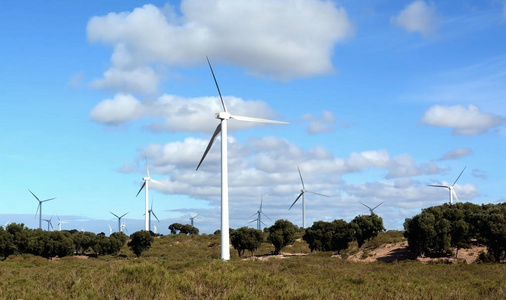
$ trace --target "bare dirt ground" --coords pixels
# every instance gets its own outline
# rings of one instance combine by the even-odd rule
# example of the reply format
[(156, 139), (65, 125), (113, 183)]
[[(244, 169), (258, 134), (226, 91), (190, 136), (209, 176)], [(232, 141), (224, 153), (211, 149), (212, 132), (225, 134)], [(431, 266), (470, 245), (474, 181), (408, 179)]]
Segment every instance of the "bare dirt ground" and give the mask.
[[(369, 250), (367, 249), (361, 250), (355, 254), (348, 257), (347, 260), (361, 262), (392, 262), (412, 259), (412, 256), (407, 248), (407, 241), (390, 244), (384, 244), (375, 249)], [(417, 260), (426, 263), (443, 259), (444, 260), (450, 262), (459, 262), (474, 263), (481, 251), (486, 251), (486, 247), (480, 246), (474, 246), (469, 249), (459, 249), (458, 258), (452, 257), (437, 258), (423, 257), (418, 257)]]

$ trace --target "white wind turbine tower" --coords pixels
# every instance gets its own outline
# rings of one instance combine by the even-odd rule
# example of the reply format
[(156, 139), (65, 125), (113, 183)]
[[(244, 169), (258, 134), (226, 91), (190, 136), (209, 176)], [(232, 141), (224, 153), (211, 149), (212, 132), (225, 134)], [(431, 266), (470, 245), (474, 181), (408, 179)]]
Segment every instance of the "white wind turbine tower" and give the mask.
[(68, 223), (68, 222), (60, 220), (59, 216), (57, 216), (59, 222), (58, 223), (58, 229), (59, 231), (63, 230), (61, 228), (61, 224), (65, 224)]
[(220, 120), (220, 124), (216, 128), (208, 145), (196, 169), (197, 171), (199, 168), (220, 132), (221, 132), (221, 260), (230, 260), (229, 217), (228, 179), (228, 153), (227, 144), (228, 128), (227, 124), (229, 119), (233, 119), (241, 121), (257, 122), (262, 123), (270, 123), (289, 124), (286, 122), (232, 115), (228, 112), (213, 70), (209, 59), (206, 57), (209, 66), (220, 97), (224, 112), (215, 113), (216, 118)]
[(305, 219), (305, 192), (310, 193), (326, 197), (330, 197), (329, 196), (322, 194), (306, 190), (300, 170), (299, 166), (297, 166), (301, 181), (302, 185), (302, 189), (300, 193), (293, 203), (290, 207), (289, 210), (293, 207), (298, 200), (298, 199), (302, 197), (302, 218), (303, 224), (302, 228), (306, 228)]
[(368, 208), (372, 216), (374, 213), (373, 211), (378, 207), (384, 203), (385, 202), (382, 202), (374, 207), (372, 208), (369, 206), (361, 202), (360, 202), (362, 205)]
[(41, 229), (42, 221), (42, 203), (56, 199), (57, 198), (52, 198), (44, 200), (40, 200), (30, 189), (29, 191), (36, 199), (39, 202), (38, 207), (36, 213), (36, 215), (38, 211), (39, 213), (39, 229)]
[(149, 182), (151, 181), (158, 184), (165, 186), (167, 186), (166, 185), (150, 177), (149, 170), (149, 169), (146, 161), (146, 170), (147, 176), (142, 178), (144, 182), (138, 192), (136, 196), (136, 198), (145, 187), (145, 230), (148, 231), (150, 230), (149, 215), (149, 197)]
[(118, 231), (120, 232), (122, 231), (121, 218), (122, 218), (130, 212), (128, 212), (120, 216), (117, 215), (112, 212), (109, 212), (113, 215), (118, 218)]
[(430, 186), (437, 187), (446, 188), (449, 190), (449, 194), (450, 204), (453, 204), (453, 196), (455, 197), (458, 202), (458, 198), (453, 188), (456, 183), (459, 179), (466, 168), (465, 166), (464, 168), (459, 175), (455, 181), (451, 186), (447, 185), (427, 185)]
[(198, 214), (194, 216), (193, 216), (189, 214), (190, 218), (189, 219), (191, 223), (191, 226), (194, 226), (194, 219), (200, 214)]
[(260, 207), (258, 211), (254, 214), (251, 216), (257, 215), (257, 219), (250, 221), (249, 223), (255, 222), (256, 220), (257, 224), (257, 229), (260, 230), (261, 230), (261, 224), (265, 225), (263, 226), (267, 226), (266, 224), (261, 221), (261, 216), (262, 214), (270, 220), (272, 221), (264, 212), (263, 214), (262, 207), (263, 201), (263, 197), (262, 195)]

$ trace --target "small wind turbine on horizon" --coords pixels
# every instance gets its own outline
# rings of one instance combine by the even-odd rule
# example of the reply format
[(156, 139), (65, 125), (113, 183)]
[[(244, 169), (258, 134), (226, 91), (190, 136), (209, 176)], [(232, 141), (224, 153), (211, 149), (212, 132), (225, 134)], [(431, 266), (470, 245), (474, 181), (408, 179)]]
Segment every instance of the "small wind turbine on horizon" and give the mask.
[(361, 202), (360, 202), (362, 205), (368, 208), (372, 216), (374, 213), (373, 211), (378, 207), (384, 203), (384, 202), (379, 203), (379, 204), (372, 208), (369, 206)]
[(117, 215), (112, 212), (109, 212), (113, 215), (118, 218), (118, 231), (121, 232), (122, 230), (121, 222), (121, 218), (122, 218), (130, 212), (128, 212), (120, 216)]
[(297, 166), (301, 181), (302, 187), (300, 194), (298, 196), (290, 207), (289, 210), (293, 207), (298, 200), (302, 197), (302, 219), (303, 223), (302, 228), (306, 228), (305, 217), (305, 192), (315, 194), (321, 196), (328, 197), (330, 196), (326, 195), (310, 191), (306, 190), (300, 170), (299, 166)]
[(224, 112), (215, 113), (216, 118), (220, 120), (220, 124), (216, 128), (208, 145), (196, 169), (198, 170), (217, 137), (221, 133), (221, 260), (230, 260), (230, 254), (229, 219), (228, 176), (228, 149), (227, 145), (228, 141), (228, 120), (233, 119), (241, 121), (257, 122), (262, 123), (268, 123), (289, 124), (285, 122), (278, 121), (233, 115), (229, 113), (224, 101), (217, 81), (209, 59), (206, 57), (209, 66), (220, 97)]
[(40, 200), (30, 189), (29, 191), (36, 199), (39, 202), (35, 216), (36, 216), (37, 212), (39, 212), (39, 229), (42, 229), (42, 203), (56, 199), (57, 198), (52, 198), (44, 200)]
[(57, 216), (59, 222), (58, 223), (58, 229), (59, 231), (63, 230), (61, 229), (61, 225), (64, 224), (68, 223), (68, 222), (60, 220), (59, 216)]
[(191, 223), (191, 226), (194, 226), (194, 219), (200, 214), (198, 214), (194, 216), (193, 216), (190, 214), (189, 213), (190, 218), (189, 219)]
[(151, 215), (153, 215), (155, 217), (158, 222), (160, 222), (160, 221), (157, 217), (153, 210), (153, 202), (152, 200), (151, 207), (148, 211), (149, 215), (149, 228), (151, 231)]
[(54, 228), (52, 224), (52, 218), (54, 215), (49, 219), (43, 219), (44, 222), (45, 220), (48, 224), (48, 227), (47, 231), (51, 231), (50, 228), (51, 228), (53, 232), (54, 230)]
[(108, 227), (109, 225), (109, 230), (110, 234), (108, 235), (111, 235), (113, 231), (111, 226), (109, 224)]
[(163, 186), (167, 186), (166, 185), (150, 177), (148, 165), (146, 160), (146, 170), (147, 176), (142, 178), (144, 182), (143, 183), (136, 196), (136, 198), (145, 187), (145, 230), (148, 231), (150, 230), (149, 211), (149, 182), (151, 181), (155, 183), (159, 184)]
[(465, 166), (464, 168), (459, 175), (452, 185), (437, 185), (431, 184), (427, 186), (437, 187), (446, 188), (449, 190), (449, 197), (450, 203), (452, 206), (453, 202), (453, 196), (455, 197), (457, 201), (459, 201), (457, 195), (454, 190), (454, 186), (457, 182), (466, 168)]
[(126, 226), (126, 222), (125, 222), (121, 224), (120, 229), (121, 227), (121, 233), (124, 229), (128, 234), (128, 231)]
[(261, 216), (262, 214), (270, 220), (272, 221), (264, 212), (263, 214), (262, 207), (263, 201), (263, 197), (262, 195), (260, 207), (258, 211), (250, 217), (257, 215), (257, 219), (250, 221), (249, 223), (255, 222), (256, 220), (257, 224), (257, 229), (260, 230), (261, 230), (261, 224), (265, 225), (263, 226), (267, 226), (263, 221), (262, 223)]

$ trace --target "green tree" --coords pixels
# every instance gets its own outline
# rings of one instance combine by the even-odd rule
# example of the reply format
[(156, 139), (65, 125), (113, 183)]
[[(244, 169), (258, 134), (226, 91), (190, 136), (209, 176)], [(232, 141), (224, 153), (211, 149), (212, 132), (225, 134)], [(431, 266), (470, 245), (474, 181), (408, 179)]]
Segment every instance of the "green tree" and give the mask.
[(6, 230), (2, 227), (0, 227), (0, 254), (3, 258), (3, 260), (7, 259), (8, 256), (14, 254), (16, 250), (16, 248), (13, 242), (13, 238), (11, 234)]
[(199, 230), (198, 228), (188, 224), (184, 224), (186, 225), (182, 225), (180, 229), (180, 233), (190, 235), (194, 234), (197, 235), (199, 234)]
[(345, 220), (334, 220), (333, 222), (317, 221), (310, 227), (306, 229), (303, 238), (308, 244), (311, 251), (335, 251), (339, 254), (341, 250), (347, 249), (354, 236), (354, 232), (351, 226)]
[(298, 228), (294, 224), (287, 220), (277, 220), (273, 226), (269, 227), (268, 232), (268, 241), (274, 245), (275, 249), (274, 253), (279, 254), (282, 248), (295, 242), (295, 234)]
[(381, 232), (385, 230), (383, 226), (383, 222), (382, 218), (377, 215), (373, 213), (370, 215), (363, 215), (355, 217), (350, 223), (355, 232), (355, 238), (357, 241), (359, 249), (365, 242), (370, 240), (377, 236)]
[(142, 253), (143, 252), (151, 247), (151, 243), (152, 243), (154, 239), (149, 232), (149, 231), (142, 230), (134, 233), (129, 237), (132, 239), (128, 243), (128, 247), (130, 247), (134, 254), (138, 257), (140, 257)]
[(183, 225), (179, 223), (174, 223), (168, 226), (169, 231), (170, 229), (171, 234), (176, 234), (182, 229)]
[(238, 251), (238, 255), (241, 256), (244, 254), (245, 250), (251, 251), (253, 257), (255, 250), (259, 248), (263, 240), (263, 234), (261, 230), (246, 227), (242, 227), (234, 231), (230, 234), (232, 246), (233, 244), (234, 249)]
[(354, 230), (350, 224), (343, 220), (334, 220), (332, 223), (334, 228), (334, 232), (332, 238), (332, 250), (340, 254), (341, 250), (345, 250), (349, 247), (349, 243), (354, 240)]

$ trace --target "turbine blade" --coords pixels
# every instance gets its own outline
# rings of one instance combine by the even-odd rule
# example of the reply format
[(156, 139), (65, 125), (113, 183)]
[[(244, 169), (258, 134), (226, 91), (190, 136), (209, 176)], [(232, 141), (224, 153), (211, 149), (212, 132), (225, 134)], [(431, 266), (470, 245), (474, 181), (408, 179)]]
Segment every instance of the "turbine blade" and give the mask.
[(305, 189), (305, 188), (302, 176), (300, 170), (299, 166), (297, 166), (301, 181), (304, 191)]
[(263, 224), (264, 226), (268, 226), (262, 221), (260, 221), (262, 225)]
[(163, 183), (151, 178), (150, 180), (153, 182), (163, 186), (168, 187), (167, 185)]
[(146, 184), (146, 182), (145, 180), (138, 192), (136, 196), (137, 197), (144, 188)]
[(252, 122), (262, 123), (266, 123), (285, 124), (289, 124), (288, 122), (272, 120), (259, 118), (249, 117), (233, 115), (230, 115), (231, 118), (236, 120)]
[(223, 100), (221, 92), (216, 78), (210, 62), (208, 57), (206, 56), (207, 61), (209, 66), (214, 80), (220, 97), (221, 102), (226, 113), (228, 111), (225, 104), (224, 100)]
[(253, 214), (249, 217), (249, 218), (254, 216), (258, 214), (258, 212), (257, 212)]
[(151, 212), (158, 222), (160, 222), (160, 220), (159, 220), (154, 212), (155, 211), (151, 211)]
[(112, 212), (110, 212), (111, 214), (118, 218), (121, 218)]
[(120, 217), (118, 218), (122, 218), (130, 212), (128, 212), (124, 214)]
[(385, 202), (381, 202), (381, 203), (377, 205), (373, 208), (371, 209), (374, 210), (375, 209), (384, 203)]
[(328, 197), (330, 196), (326, 195), (310, 191), (306, 190), (304, 191), (306, 192), (318, 195), (321, 196)]
[(370, 210), (372, 210), (370, 209), (372, 208), (367, 205), (361, 202), (360, 202), (362, 205), (366, 207)]
[(196, 169), (197, 171), (205, 158), (207, 154), (211, 148), (218, 135), (221, 131), (221, 123), (220, 123), (215, 130), (211, 139), (200, 161)]
[(52, 198), (48, 199), (40, 201), (41, 202), (45, 202), (50, 201), (55, 199), (57, 198)]
[(460, 201), (459, 200), (455, 191), (453, 189), (450, 191), (452, 191), (454, 198), (455, 196), (456, 201)]
[(459, 175), (455, 181), (452, 185), (452, 188), (454, 186), (459, 179), (466, 168), (465, 166), (464, 168)]
[(263, 197), (262, 195), (261, 202), (261, 203), (259, 211), (261, 212), (262, 211)]
[(291, 209), (298, 200), (304, 193), (305, 192), (301, 192), (290, 207), (289, 210)]
[(272, 221), (265, 213), (261, 212), (266, 218), (267, 216), (267, 220), (268, 218), (271, 222)]
[(28, 191), (40, 202), (39, 198), (30, 190)]
[(441, 185), (431, 185), (433, 184), (427, 186), (437, 187), (448, 188), (449, 188), (449, 186)]
[(256, 220), (257, 219), (253, 220), (247, 223), (249, 224), (250, 223), (258, 221)]

